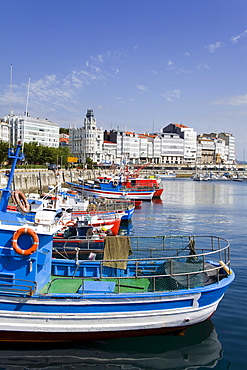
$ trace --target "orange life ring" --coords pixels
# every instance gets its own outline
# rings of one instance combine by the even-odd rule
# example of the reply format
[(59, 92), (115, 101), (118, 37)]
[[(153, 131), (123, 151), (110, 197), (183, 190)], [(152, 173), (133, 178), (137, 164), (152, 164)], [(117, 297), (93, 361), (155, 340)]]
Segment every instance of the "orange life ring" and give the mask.
[(12, 197), (15, 204), (17, 205), (21, 212), (22, 212), (26, 213), (30, 211), (30, 206), (24, 194), (20, 191), (15, 191), (12, 193)]
[[(39, 244), (39, 240), (38, 236), (35, 231), (30, 228), (25, 227), (18, 229), (14, 234), (12, 240), (12, 246), (16, 253), (18, 254), (27, 256), (33, 254), (37, 249)], [(22, 234), (27, 234), (31, 236), (33, 240), (33, 244), (32, 245), (29, 249), (25, 250), (21, 249), (18, 245), (18, 239)]]
[(76, 226), (76, 222), (72, 220), (69, 221), (64, 225), (69, 226)]

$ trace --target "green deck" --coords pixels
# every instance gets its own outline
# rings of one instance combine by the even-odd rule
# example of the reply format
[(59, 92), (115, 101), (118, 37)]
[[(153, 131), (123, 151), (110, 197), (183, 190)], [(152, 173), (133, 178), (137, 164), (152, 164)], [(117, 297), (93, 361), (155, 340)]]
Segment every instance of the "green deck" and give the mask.
[(131, 292), (135, 293), (140, 292), (147, 292), (150, 284), (149, 278), (136, 279), (138, 278), (123, 278), (101, 279), (103, 280), (95, 279), (87, 279), (79, 278), (63, 277), (53, 276), (51, 281), (44, 286), (40, 292), (42, 294), (60, 294), (58, 293), (65, 294), (73, 294), (78, 293), (78, 291), (85, 281), (97, 282), (101, 281), (106, 282), (112, 282), (116, 283), (114, 293), (120, 293), (118, 292), (124, 293)]

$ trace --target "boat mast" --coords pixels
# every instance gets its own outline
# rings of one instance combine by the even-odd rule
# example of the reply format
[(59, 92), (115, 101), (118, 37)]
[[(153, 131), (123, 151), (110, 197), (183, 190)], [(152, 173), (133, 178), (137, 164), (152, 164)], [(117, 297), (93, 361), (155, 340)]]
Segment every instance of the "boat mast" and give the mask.
[(25, 116), (28, 117), (28, 104), (29, 98), (30, 84), (30, 77), (29, 75), (28, 86), (27, 96), (26, 105)]
[(9, 115), (11, 118), (12, 114), (12, 65), (11, 63), (10, 70), (10, 102)]

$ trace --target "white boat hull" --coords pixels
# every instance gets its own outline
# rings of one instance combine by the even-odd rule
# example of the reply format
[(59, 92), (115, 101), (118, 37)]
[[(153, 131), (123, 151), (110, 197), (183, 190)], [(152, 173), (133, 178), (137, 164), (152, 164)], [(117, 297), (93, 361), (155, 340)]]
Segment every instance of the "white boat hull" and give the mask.
[[(96, 301), (90, 302), (90, 300), (78, 301), (77, 305), (69, 299), (62, 303), (72, 307), (73, 313), (62, 313), (56, 312), (52, 313), (44, 312), (39, 312), (41, 300), (32, 298), (23, 300), (28, 307), (29, 302), (37, 305), (37, 312), (27, 312), (15, 311), (11, 312), (2, 310), (0, 312), (0, 318), (1, 338), (9, 334), (13, 340), (18, 336), (25, 337), (25, 333), (35, 339), (39, 339), (39, 333), (46, 334), (47, 339), (51, 340), (61, 338), (66, 334), (68, 340), (72, 340), (79, 335), (81, 339), (89, 333), (96, 337), (106, 333), (119, 336), (119, 333), (132, 332), (138, 334), (139, 331), (147, 331), (158, 330), (173, 331), (193, 325), (203, 321), (210, 317), (216, 309), (221, 298), (212, 304), (204, 307), (199, 307), (198, 303), (201, 293), (196, 294), (186, 294), (180, 297), (181, 300), (194, 301), (190, 307), (142, 311), (107, 312), (87, 313), (75, 313), (75, 306), (89, 306)], [(163, 301), (172, 304), (172, 301), (178, 301), (178, 296), (173, 297), (165, 297), (157, 299), (159, 303)], [(60, 306), (61, 300), (45, 300), (45, 305)], [(10, 299), (8, 302), (17, 303), (19, 299)], [(150, 304), (155, 306), (154, 299), (149, 298)], [(137, 303), (136, 298), (129, 304)], [(116, 299), (116, 303), (121, 304), (121, 300)], [(144, 299), (143, 304), (148, 303)], [(102, 302), (98, 302), (99, 306)]]

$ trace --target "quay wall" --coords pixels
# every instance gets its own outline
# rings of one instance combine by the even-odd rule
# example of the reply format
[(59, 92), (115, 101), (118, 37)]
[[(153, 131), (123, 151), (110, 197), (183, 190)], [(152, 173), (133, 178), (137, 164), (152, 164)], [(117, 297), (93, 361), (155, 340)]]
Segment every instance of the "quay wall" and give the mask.
[[(19, 190), (23, 192), (47, 191), (48, 186), (54, 186), (58, 183), (58, 178), (56, 173), (50, 170), (30, 170), (28, 171), (16, 169), (14, 177), (13, 190)], [(98, 176), (103, 175), (112, 174), (112, 170), (106, 170), (99, 169), (95, 170), (61, 170), (59, 171), (61, 179), (62, 187), (68, 187), (67, 182), (78, 182), (78, 177), (87, 180), (91, 180)], [(0, 173), (0, 189), (5, 188), (7, 184), (8, 178), (5, 173), (6, 171), (1, 170)], [(144, 175), (147, 176), (161, 171), (156, 171), (146, 170), (140, 172), (140, 175)], [(191, 177), (192, 173), (185, 170), (186, 173), (178, 173), (178, 177)]]
[[(24, 170), (16, 169), (14, 179), (13, 189), (18, 190), (25, 192), (37, 191), (38, 190), (42, 191), (46, 191), (49, 186), (56, 186), (58, 179), (55, 172), (50, 170), (44, 169), (36, 169)], [(90, 170), (74, 169), (65, 170), (63, 169), (59, 171), (61, 177), (62, 187), (67, 187), (66, 182), (78, 182), (78, 176), (86, 180), (91, 180), (100, 175), (108, 175), (113, 173), (112, 169), (101, 168), (101, 169)], [(168, 170), (175, 170), (177, 177), (184, 178), (189, 178), (195, 173), (195, 169), (189, 168), (165, 168)], [(163, 173), (166, 171), (161, 168), (155, 168), (144, 168), (138, 173), (141, 175), (146, 176)], [(5, 188), (7, 184), (8, 178), (6, 175), (6, 170), (0, 170), (0, 189)], [(237, 166), (238, 172), (244, 174), (246, 170), (242, 165)]]
[[(52, 171), (46, 170), (29, 170), (31, 171), (15, 170), (14, 181), (12, 187), (13, 190), (19, 190), (25, 192), (43, 191), (47, 191), (48, 186), (54, 186), (58, 183), (58, 179), (57, 174)], [(96, 170), (95, 171), (87, 170), (83, 171), (83, 172), (75, 170), (73, 171), (65, 170), (60, 171), (61, 181), (63, 187), (68, 187), (67, 182), (78, 182), (78, 177), (82, 177), (86, 180), (92, 179), (96, 176), (100, 176), (100, 171)], [(1, 189), (6, 187), (8, 179), (8, 175), (7, 177), (4, 170), (0, 174), (0, 187)]]

